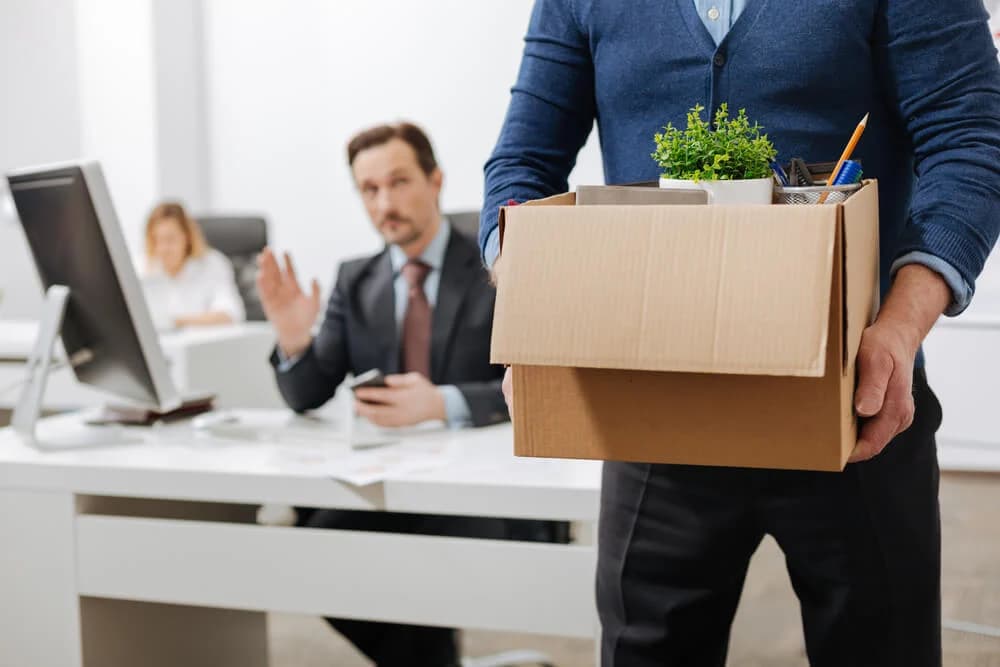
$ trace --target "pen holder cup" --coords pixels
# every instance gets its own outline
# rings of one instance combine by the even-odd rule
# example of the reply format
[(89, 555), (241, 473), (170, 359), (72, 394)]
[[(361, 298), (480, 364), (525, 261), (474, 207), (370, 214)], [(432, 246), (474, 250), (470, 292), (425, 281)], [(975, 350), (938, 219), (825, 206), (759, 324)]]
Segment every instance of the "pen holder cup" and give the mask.
[(798, 205), (806, 205), (819, 204), (819, 199), (825, 191), (829, 193), (824, 204), (831, 204), (842, 203), (862, 187), (862, 182), (844, 185), (830, 186), (821, 185), (817, 186), (785, 187), (778, 186), (774, 188), (775, 204)]

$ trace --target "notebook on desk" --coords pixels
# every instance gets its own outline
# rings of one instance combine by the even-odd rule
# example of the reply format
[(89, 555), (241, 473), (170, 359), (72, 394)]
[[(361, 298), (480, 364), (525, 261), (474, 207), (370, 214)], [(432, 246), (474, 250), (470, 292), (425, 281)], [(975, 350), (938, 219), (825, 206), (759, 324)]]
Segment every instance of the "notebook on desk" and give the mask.
[(177, 421), (183, 419), (192, 417), (212, 410), (216, 394), (210, 393), (200, 393), (184, 397), (180, 406), (176, 409), (164, 412), (137, 406), (121, 405), (105, 405), (98, 414), (86, 421), (88, 425), (111, 425), (150, 426), (156, 423)]

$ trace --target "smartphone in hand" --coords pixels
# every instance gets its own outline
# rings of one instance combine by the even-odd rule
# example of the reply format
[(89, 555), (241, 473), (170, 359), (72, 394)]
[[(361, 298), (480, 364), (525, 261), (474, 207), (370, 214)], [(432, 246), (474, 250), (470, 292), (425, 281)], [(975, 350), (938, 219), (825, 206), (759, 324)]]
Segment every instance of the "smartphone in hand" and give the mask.
[(372, 369), (353, 378), (349, 385), (352, 391), (362, 387), (386, 387), (384, 375), (380, 369)]
[[(386, 387), (384, 375), (380, 369), (371, 369), (353, 378), (349, 385), (352, 391), (362, 388), (366, 388), (370, 387), (381, 388)], [(368, 400), (363, 402), (377, 404), (377, 402)]]

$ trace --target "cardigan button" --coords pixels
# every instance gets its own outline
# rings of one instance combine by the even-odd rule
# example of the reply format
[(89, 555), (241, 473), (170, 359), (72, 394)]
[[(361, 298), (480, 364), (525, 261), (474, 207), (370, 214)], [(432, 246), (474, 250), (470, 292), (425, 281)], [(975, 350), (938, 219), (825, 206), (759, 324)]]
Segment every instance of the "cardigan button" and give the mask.
[(715, 54), (713, 59), (713, 63), (716, 67), (720, 67), (724, 66), (726, 62), (726, 55), (720, 52)]

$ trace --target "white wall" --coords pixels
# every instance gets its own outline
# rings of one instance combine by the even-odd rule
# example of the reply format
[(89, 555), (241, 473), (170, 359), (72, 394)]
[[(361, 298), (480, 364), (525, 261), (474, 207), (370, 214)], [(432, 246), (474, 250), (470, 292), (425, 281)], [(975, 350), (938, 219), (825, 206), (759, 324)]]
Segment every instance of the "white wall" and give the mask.
[(73, 0), (40, 0), (29, 2), (5, 2), (0, 20), (0, 78), (3, 102), (0, 106), (0, 169), (4, 170), (34, 162), (50, 162), (75, 157), (79, 151), (79, 109), (75, 71), (75, 42)]
[(77, 58), (81, 105), (82, 149), (85, 156), (100, 160), (126, 239), (133, 250), (139, 247), (140, 227), (145, 214), (158, 194), (156, 107), (154, 71), (152, 3), (148, 0), (76, 0), (78, 49)]
[(202, 0), (154, 0), (153, 7), (154, 56), (158, 189), (160, 197), (179, 198), (194, 209), (208, 207), (210, 159), (207, 148), (206, 108), (204, 94), (204, 74), (202, 20)]
[[(162, 197), (180, 198), (195, 207), (207, 206), (208, 158), (206, 149), (200, 0), (43, 0), (6, 2), (0, 5), (0, 124), (0, 170), (88, 156), (101, 161), (125, 235), (134, 253), (141, 248), (142, 225), (149, 208)], [(5, 211), (10, 200), (0, 190), (0, 288), (5, 293), (0, 305), (0, 318), (34, 317), (40, 304), (40, 289), (21, 229)]]
[[(4, 2), (0, 16), (0, 173), (16, 167), (64, 160), (77, 157), (80, 151), (80, 113), (78, 98), (73, 0), (34, 0), (30, 2)], [(0, 304), (0, 318), (32, 316), (40, 305), (40, 285), (20, 226), (6, 208), (0, 212), (0, 290), (4, 291)], [(0, 188), (0, 198), (4, 198), (5, 188)]]
[[(343, 258), (377, 250), (382, 244), (370, 226), (353, 188), (345, 156), (345, 144), (356, 131), (379, 122), (408, 119), (420, 124), (430, 135), (445, 175), (443, 209), (479, 209), (482, 195), (482, 167), (496, 140), (518, 67), (532, 0), (507, 0), (500, 2), (373, 0), (368, 2), (276, 1), (215, 0), (205, 5), (205, 25), (211, 202), (215, 208), (263, 211), (270, 217), (273, 243), (294, 253), (303, 277), (315, 276), (328, 288), (337, 263)], [(590, 183), (604, 182), (596, 145), (586, 148), (573, 179)]]
[(201, 20), (202, 0), (75, 0), (77, 37), (77, 73), (80, 83), (81, 119), (83, 154), (101, 161), (123, 230), (133, 252), (139, 252), (146, 215), (155, 203), (164, 198), (178, 198), (194, 208), (206, 207), (208, 194), (208, 157), (206, 149)]

